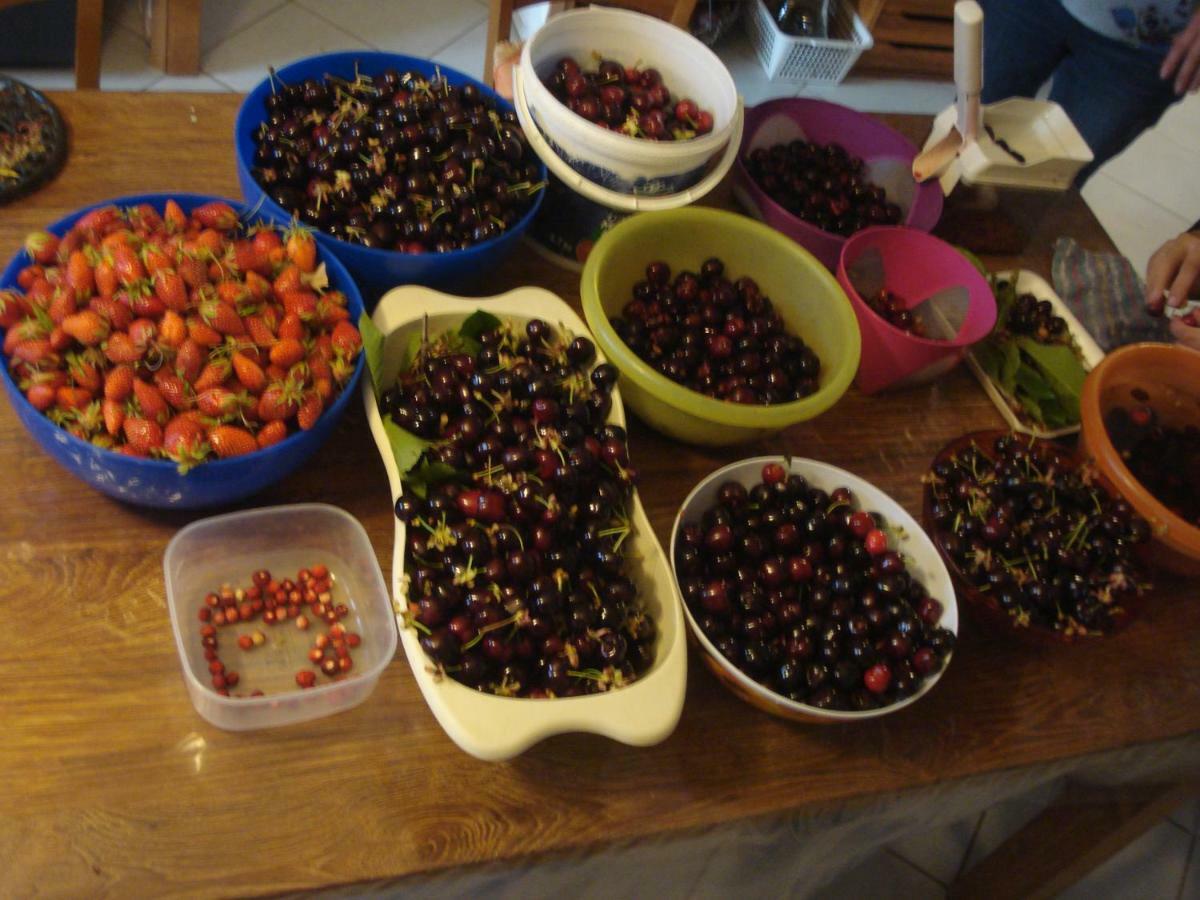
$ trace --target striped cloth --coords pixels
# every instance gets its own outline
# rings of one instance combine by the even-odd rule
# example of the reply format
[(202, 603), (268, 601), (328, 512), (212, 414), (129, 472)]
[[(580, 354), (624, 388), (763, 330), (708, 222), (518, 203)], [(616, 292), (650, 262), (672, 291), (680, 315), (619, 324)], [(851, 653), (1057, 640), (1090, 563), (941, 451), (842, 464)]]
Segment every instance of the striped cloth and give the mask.
[(1061, 238), (1055, 243), (1052, 265), (1052, 279), (1055, 291), (1105, 352), (1126, 344), (1142, 341), (1169, 342), (1170, 334), (1166, 319), (1150, 317), (1145, 310), (1143, 285), (1129, 261), (1120, 255), (1086, 251), (1070, 238)]

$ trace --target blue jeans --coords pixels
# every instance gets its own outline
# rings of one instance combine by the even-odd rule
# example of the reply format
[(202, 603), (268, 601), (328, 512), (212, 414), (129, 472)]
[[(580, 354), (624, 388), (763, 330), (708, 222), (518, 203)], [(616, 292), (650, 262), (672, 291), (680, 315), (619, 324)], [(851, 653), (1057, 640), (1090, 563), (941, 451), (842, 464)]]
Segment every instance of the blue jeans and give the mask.
[(1158, 72), (1167, 48), (1134, 48), (1092, 31), (1073, 17), (1055, 0), (980, 0), (984, 10), (984, 77), (982, 103), (992, 103), (1014, 96), (1033, 97), (1044, 82), (1053, 75), (1050, 99), (1062, 106), (1094, 154), (1094, 160), (1079, 173), (1075, 186), (1081, 186), (1103, 163), (1120, 152), (1145, 129), (1153, 126), (1171, 104), (1178, 99), (1169, 80), (1160, 80)]

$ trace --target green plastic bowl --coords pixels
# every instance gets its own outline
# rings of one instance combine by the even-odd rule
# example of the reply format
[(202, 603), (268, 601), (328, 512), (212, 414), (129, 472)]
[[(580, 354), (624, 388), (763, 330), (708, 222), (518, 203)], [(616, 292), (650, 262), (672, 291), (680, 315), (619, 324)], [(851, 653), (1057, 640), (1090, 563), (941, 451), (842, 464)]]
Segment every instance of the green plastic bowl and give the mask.
[[(602, 351), (621, 373), (621, 391), (626, 404), (645, 422), (665, 435), (689, 443), (716, 446), (735, 444), (765, 437), (824, 412), (844, 394), (855, 374), (860, 360), (860, 332), (851, 304), (832, 275), (814, 256), (785, 236), (758, 221), (729, 212), (699, 207), (636, 214), (618, 224), (600, 238), (587, 260), (582, 273), (581, 298), (586, 320)], [(634, 283), (644, 278), (645, 265), (658, 259), (668, 263), (673, 273), (685, 269), (697, 271), (705, 258), (720, 257), (731, 277), (751, 276), (770, 299), (790, 332), (799, 336), (818, 354), (822, 365), (819, 390), (805, 399), (783, 404), (743, 405), (711, 398), (681, 386), (655, 371), (619, 339), (609, 320), (631, 300)]]

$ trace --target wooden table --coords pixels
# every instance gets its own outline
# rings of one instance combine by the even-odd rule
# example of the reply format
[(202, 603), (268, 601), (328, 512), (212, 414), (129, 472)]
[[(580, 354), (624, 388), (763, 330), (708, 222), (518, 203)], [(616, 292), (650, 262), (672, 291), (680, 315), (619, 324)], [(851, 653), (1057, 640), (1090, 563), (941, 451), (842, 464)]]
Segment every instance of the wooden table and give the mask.
[[(854, 727), (803, 727), (766, 716), (731, 696), (698, 664), (692, 665), (684, 714), (675, 735), (657, 747), (634, 750), (591, 735), (554, 737), (507, 764), (482, 764), (459, 751), (435, 724), (402, 657), (397, 658), (365, 705), (333, 718), (272, 731), (237, 734), (212, 729), (194, 713), (184, 690), (164, 600), (161, 560), (167, 540), (196, 514), (145, 511), (115, 503), (66, 475), (25, 434), (7, 403), (0, 406), (0, 549), (9, 629), (0, 657), (0, 894), (141, 895), (154, 891), (243, 894), (382, 881), (487, 861), (515, 861), (560, 852), (796, 810), (1171, 738), (1200, 731), (1200, 605), (1182, 583), (1164, 576), (1145, 616), (1117, 638), (1050, 652), (987, 637), (966, 621), (955, 660), (930, 696), (905, 712)], [(122, 194), (172, 190), (238, 195), (230, 138), (238, 96), (76, 93), (55, 96), (72, 130), (71, 160), (54, 183), (0, 213), (0, 255), (14, 254), (26, 233), (87, 202)], [(634, 424), (631, 451), (643, 474), (642, 499), (661, 541), (686, 491), (703, 475), (740, 455), (784, 451), (818, 458), (860, 473), (918, 513), (921, 473), (941, 444), (966, 431), (1002, 424), (972, 376), (960, 369), (935, 386), (868, 400), (852, 389), (832, 411), (761, 446), (724, 450), (688, 449)], [(302, 471), (253, 499), (252, 506), (318, 500), (344, 507), (366, 527), (388, 576), (394, 521), (384, 472), (356, 401), (333, 438)], [(1032, 248), (1022, 259), (990, 259), (993, 264), (1021, 263), (1047, 276), (1052, 238), (1068, 233), (1095, 250), (1111, 246), (1078, 196), (1071, 193), (1033, 227)], [(488, 281), (496, 293), (522, 284), (543, 284), (578, 306), (577, 279), (523, 252)], [(889, 118), (916, 138), (926, 125), (920, 118)]]

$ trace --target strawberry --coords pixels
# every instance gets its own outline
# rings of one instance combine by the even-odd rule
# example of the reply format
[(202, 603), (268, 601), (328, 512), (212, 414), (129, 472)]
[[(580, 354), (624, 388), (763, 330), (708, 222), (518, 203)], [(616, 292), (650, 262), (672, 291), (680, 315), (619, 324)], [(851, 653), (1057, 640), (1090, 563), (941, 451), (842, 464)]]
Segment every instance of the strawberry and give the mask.
[(257, 433), (256, 437), (256, 441), (260, 449), (264, 449), (280, 442), (287, 437), (287, 426), (285, 422), (281, 420), (275, 420), (265, 424)]
[(101, 409), (107, 433), (115, 438), (122, 429), (126, 414), (123, 403), (106, 397), (101, 404)]
[(266, 382), (266, 376), (261, 367), (246, 354), (240, 351), (233, 353), (230, 357), (234, 373), (238, 381), (252, 394), (258, 394), (262, 392)]
[(28, 291), (35, 280), (40, 277), (44, 277), (44, 267), (35, 264), (22, 268), (18, 273), (17, 280), (19, 288), (24, 291)]
[(327, 404), (332, 398), (334, 393), (333, 388), (332, 375), (327, 376), (318, 376), (313, 378), (313, 389), (322, 399)]
[(59, 352), (68, 349), (74, 340), (59, 326), (55, 326), (51, 331), (48, 337), (52, 351)]
[(216, 287), (217, 297), (235, 308), (244, 302), (248, 299), (248, 293), (243, 283), (239, 281), (228, 280), (224, 280), (217, 283)]
[(211, 348), (219, 346), (224, 342), (221, 334), (197, 316), (190, 316), (186, 319), (189, 338), (203, 347)]
[(91, 309), (87, 309), (68, 316), (61, 321), (61, 328), (75, 340), (85, 346), (94, 346), (103, 342), (110, 332), (110, 323), (103, 316)]
[(213, 360), (206, 364), (193, 383), (193, 388), (199, 393), (213, 387), (223, 385), (231, 374), (231, 365), (228, 359), (221, 359)]
[(44, 363), (50, 363), (55, 357), (55, 353), (48, 338), (22, 341), (17, 344), (10, 354), (15, 360), (32, 365), (38, 365)]
[(238, 215), (229, 204), (219, 201), (211, 201), (200, 206), (193, 210), (191, 219), (205, 228), (215, 229), (219, 231), (228, 231), (236, 227), (238, 223)]
[(210, 429), (208, 436), (209, 443), (217, 455), (222, 458), (227, 458), (246, 454), (258, 450), (258, 445), (253, 435), (247, 430), (239, 427), (228, 425), (219, 425)]
[(188, 332), (186, 322), (178, 312), (168, 309), (163, 313), (158, 325), (158, 332), (160, 343), (167, 347), (178, 348), (188, 339)]
[(205, 363), (206, 355), (205, 349), (188, 337), (178, 348), (175, 359), (175, 370), (177, 374), (190, 384), (194, 384), (198, 377)]
[(306, 361), (311, 378), (315, 381), (321, 378), (328, 379), (332, 377), (332, 373), (328, 360), (317, 353), (310, 353)]
[(315, 392), (311, 392), (305, 395), (297, 411), (297, 423), (302, 430), (311, 430), (316, 424), (324, 409), (323, 399)]
[(135, 375), (133, 368), (128, 365), (117, 365), (106, 374), (104, 381), (103, 391), (106, 399), (121, 402), (125, 400), (132, 392)]
[(162, 446), (163, 436), (162, 429), (157, 422), (141, 417), (127, 416), (123, 423), (123, 431), (128, 445), (132, 451), (140, 455), (147, 455)]
[(37, 318), (26, 318), (16, 324), (6, 331), (3, 346), (3, 352), (9, 355), (13, 353), (15, 348), (19, 343), (30, 340), (37, 340), (47, 338), (52, 328), (50, 324)]
[(130, 246), (123, 244), (116, 244), (110, 252), (113, 267), (119, 282), (128, 287), (147, 277), (145, 269), (135, 250)]
[(306, 290), (289, 291), (280, 298), (286, 312), (297, 315), (302, 320), (308, 320), (316, 314), (318, 298), (313, 292)]
[(207, 429), (197, 416), (187, 413), (181, 413), (170, 420), (164, 429), (163, 446), (164, 455), (178, 463), (180, 471), (184, 473), (206, 458), (211, 449), (207, 443)]
[(112, 263), (106, 259), (100, 259), (94, 266), (94, 278), (97, 292), (104, 297), (110, 297), (114, 296), (119, 286), (117, 275)]
[(285, 420), (290, 418), (296, 414), (301, 399), (299, 390), (289, 382), (276, 382), (264, 389), (259, 399), (257, 410), (258, 416), (265, 422), (279, 419)]
[(269, 364), (265, 370), (269, 381), (273, 383), (276, 382), (281, 382), (285, 380), (287, 376), (287, 371), (273, 364)]
[(261, 254), (255, 244), (250, 240), (240, 240), (234, 242), (232, 250), (234, 267), (241, 273), (257, 272), (262, 275), (270, 275), (271, 265), (269, 260)]
[(84, 233), (91, 232), (99, 234), (109, 225), (119, 220), (120, 212), (116, 206), (110, 205), (86, 212), (76, 223), (74, 228)]
[[(148, 285), (138, 285), (126, 292), (125, 295), (128, 299), (129, 306), (136, 316), (150, 318), (161, 316), (167, 307)], [(122, 296), (119, 292), (118, 299)]]
[(94, 395), (100, 392), (103, 384), (103, 379), (101, 373), (92, 357), (93, 351), (86, 351), (80, 354), (67, 354), (66, 360), (69, 376), (74, 385), (82, 388)]
[(259, 347), (271, 347), (276, 341), (275, 335), (262, 317), (258, 315), (251, 315), (244, 318), (246, 330), (252, 341)]
[(94, 296), (89, 302), (89, 308), (108, 320), (114, 330), (126, 330), (133, 321), (133, 315), (129, 307), (112, 297)]
[(60, 240), (57, 236), (45, 231), (31, 232), (25, 239), (24, 248), (33, 261), (42, 265), (50, 265), (55, 262)]
[(361, 337), (356, 327), (348, 322), (344, 321), (338, 323), (332, 331), (331, 338), (335, 351), (349, 358), (353, 357), (361, 347)]
[(49, 305), (48, 310), (51, 320), (56, 324), (60, 324), (69, 316), (75, 313), (77, 308), (75, 296), (72, 292), (62, 286), (54, 295)]
[(141, 255), (143, 265), (148, 276), (152, 278), (160, 271), (173, 269), (172, 260), (163, 249), (148, 243), (143, 249)]
[(176, 270), (187, 286), (194, 289), (209, 283), (208, 268), (204, 262), (195, 256), (185, 252), (177, 261)]
[(155, 294), (166, 308), (179, 312), (185, 312), (188, 307), (188, 300), (187, 285), (179, 272), (173, 269), (160, 269), (154, 273), (153, 282)]
[(128, 331), (130, 337), (138, 347), (145, 349), (150, 347), (154, 342), (157, 332), (157, 326), (152, 320), (145, 318), (137, 318), (130, 325)]
[(329, 329), (334, 328), (338, 322), (350, 320), (350, 313), (345, 307), (328, 301), (328, 297), (323, 297), (318, 300), (315, 314), (322, 327)]
[(170, 234), (185, 231), (188, 223), (187, 217), (177, 202), (172, 199), (168, 199), (164, 207), (163, 219), (167, 229)]
[(282, 338), (269, 351), (270, 362), (285, 369), (306, 358), (306, 352), (301, 342), (294, 338)]
[(204, 321), (222, 335), (240, 335), (245, 334), (245, 326), (235, 308), (231, 305), (219, 299), (211, 298), (202, 302), (200, 308), (200, 314)]
[(170, 415), (170, 407), (163, 395), (156, 386), (139, 378), (135, 378), (133, 382), (133, 393), (144, 417), (154, 420), (161, 424), (165, 423)]
[(293, 263), (304, 273), (312, 273), (316, 268), (317, 249), (315, 240), (310, 230), (297, 224), (287, 230), (285, 246), (287, 259)]
[(272, 285), (272, 291), (276, 298), (281, 301), (286, 294), (304, 289), (299, 268), (293, 264), (288, 264), (275, 278)]
[(209, 388), (198, 394), (196, 403), (199, 410), (205, 415), (217, 418), (236, 415), (244, 407), (251, 405), (251, 401), (246, 393), (236, 393), (224, 387), (217, 386)]
[(271, 294), (271, 284), (267, 279), (255, 272), (251, 271), (246, 273), (245, 285), (248, 293), (255, 301), (262, 301), (268, 298)]
[(0, 328), (9, 329), (30, 313), (30, 308), (28, 303), (22, 295), (13, 290), (0, 290)]
[(273, 268), (285, 259), (286, 253), (283, 241), (278, 232), (272, 227), (268, 226), (257, 229), (252, 238), (256, 251), (262, 259), (266, 260), (270, 268)]
[(145, 344), (138, 346), (127, 332), (118, 331), (111, 333), (104, 347), (105, 355), (114, 363), (135, 363), (140, 361), (145, 353)]
[(77, 300), (81, 302), (89, 299), (95, 291), (95, 278), (93, 268), (86, 255), (82, 250), (75, 250), (68, 256), (66, 272), (66, 284)]
[(286, 314), (280, 322), (278, 330), (278, 335), (281, 340), (288, 338), (298, 340), (303, 340), (306, 335), (306, 330), (303, 323), (298, 315), (294, 314)]
[(163, 367), (156, 371), (153, 377), (154, 383), (162, 396), (171, 407), (176, 410), (185, 410), (190, 408), (194, 403), (195, 398), (190, 385), (180, 376)]
[(55, 404), (57, 390), (54, 385), (46, 383), (32, 383), (26, 391), (26, 398), (32, 406), (40, 412), (44, 412)]
[(56, 406), (61, 409), (82, 411), (91, 403), (93, 396), (90, 392), (83, 388), (71, 386), (60, 386), (56, 392)]

